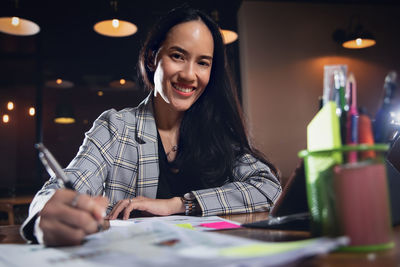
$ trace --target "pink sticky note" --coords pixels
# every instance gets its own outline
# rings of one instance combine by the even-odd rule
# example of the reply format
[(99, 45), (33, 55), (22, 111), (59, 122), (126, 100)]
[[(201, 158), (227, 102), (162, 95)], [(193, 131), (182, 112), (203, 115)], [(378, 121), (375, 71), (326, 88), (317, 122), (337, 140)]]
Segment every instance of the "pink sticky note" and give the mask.
[(239, 228), (242, 226), (235, 224), (231, 223), (223, 221), (224, 222), (207, 223), (200, 224), (200, 226), (205, 227), (216, 229), (226, 229)]

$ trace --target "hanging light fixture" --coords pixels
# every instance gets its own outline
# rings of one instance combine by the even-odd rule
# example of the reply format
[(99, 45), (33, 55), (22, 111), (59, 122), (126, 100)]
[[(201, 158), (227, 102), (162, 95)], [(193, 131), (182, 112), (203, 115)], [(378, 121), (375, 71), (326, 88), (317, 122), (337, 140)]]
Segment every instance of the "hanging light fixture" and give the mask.
[(64, 79), (63, 79), (59, 77), (53, 80), (49, 80), (45, 82), (45, 86), (47, 87), (63, 89), (72, 88), (74, 85), (75, 84), (71, 81)]
[(110, 3), (113, 10), (113, 18), (108, 19), (98, 22), (94, 25), (94, 29), (97, 33), (110, 37), (124, 37), (132, 35), (136, 33), (137, 31), (137, 26), (134, 24), (128, 21), (122, 20), (117, 18), (118, 4), (119, 3), (115, 0), (111, 0)]
[(5, 17), (0, 17), (0, 32), (2, 32), (8, 34), (22, 36), (28, 36), (37, 34), (40, 30), (40, 27), (34, 22), (30, 20), (22, 18), (18, 14), (18, 0), (15, 0), (15, 8), (13, 16)]
[(35, 115), (36, 111), (34, 107), (30, 107), (28, 110), (28, 114), (33, 117)]
[[(219, 28), (220, 32), (223, 38), (223, 41), (225, 45), (235, 42), (238, 38), (238, 34), (235, 32), (230, 30)], [(211, 15), (215, 22), (218, 23), (219, 21), (219, 15), (217, 10), (215, 10), (211, 12)]]
[(232, 43), (237, 40), (238, 36), (238, 34), (236, 32), (229, 30), (220, 29), (220, 31), (223, 37), (224, 43), (224, 44), (228, 44)]
[(15, 107), (13, 102), (11, 101), (10, 100), (7, 104), (7, 109), (11, 111), (11, 110), (15, 109), (13, 108)]
[(360, 32), (362, 31), (351, 34), (342, 44), (342, 46), (349, 49), (358, 49), (370, 47), (375, 45), (376, 41), (374, 37), (368, 32)]
[(135, 87), (135, 82), (133, 81), (122, 78), (118, 79), (120, 80), (115, 80), (109, 83), (110, 87), (117, 89), (121, 89), (122, 90), (127, 89), (131, 89)]
[(2, 118), (3, 123), (7, 123), (11, 120), (10, 119), (8, 114), (4, 114), (2, 117)]
[(332, 36), (334, 40), (338, 43), (345, 48), (352, 49), (360, 49), (370, 47), (376, 45), (376, 40), (370, 32), (365, 30), (363, 26), (359, 22), (354, 20), (359, 18), (353, 16), (350, 19), (349, 25), (347, 31), (342, 29), (336, 29)]
[(59, 77), (58, 78), (51, 80), (46, 81), (45, 85), (48, 87), (59, 89), (59, 101), (56, 106), (54, 122), (60, 124), (71, 124), (75, 122), (75, 118), (72, 105), (70, 103), (71, 96), (74, 94), (68, 89), (74, 86), (73, 82), (66, 80)]
[(72, 107), (69, 103), (65, 102), (60, 102), (56, 107), (56, 114), (54, 120), (55, 123), (62, 124), (71, 124), (75, 122), (76, 121)]

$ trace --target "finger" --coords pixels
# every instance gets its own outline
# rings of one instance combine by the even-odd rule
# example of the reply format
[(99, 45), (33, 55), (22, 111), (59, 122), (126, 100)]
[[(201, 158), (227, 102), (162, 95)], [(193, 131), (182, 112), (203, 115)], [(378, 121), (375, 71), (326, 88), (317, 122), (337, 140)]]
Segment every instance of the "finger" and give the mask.
[(110, 214), (110, 219), (116, 219), (118, 216), (122, 211), (129, 203), (130, 202), (126, 199), (124, 200), (120, 200), (113, 209)]
[(110, 220), (114, 219), (115, 217), (115, 212), (117, 208), (120, 204), (120, 201), (116, 203), (109, 214), (108, 214), (106, 218)]
[(102, 221), (105, 215), (106, 208), (108, 203), (106, 199), (105, 198), (97, 197), (97, 199), (93, 198), (88, 195), (82, 194), (81, 196), (80, 194), (76, 205), (74, 206), (78, 209), (80, 209), (89, 212), (96, 220), (101, 221)]
[(77, 229), (81, 229), (87, 234), (89, 234), (97, 232), (99, 222), (92, 216), (92, 214), (87, 211), (72, 207), (63, 203), (55, 203), (52, 205), (50, 205), (40, 213), (41, 219), (46, 222), (49, 221), (59, 221), (64, 224)]
[(53, 195), (52, 200), (74, 206), (74, 207), (85, 210), (91, 213), (94, 217), (100, 221), (105, 216), (105, 212), (108, 204), (107, 198), (98, 196), (96, 197), (91, 197), (85, 194), (81, 194), (77, 196), (77, 192), (72, 190), (64, 189), (60, 189), (62, 190), (57, 190), (55, 194)]
[(128, 203), (130, 204), (126, 207), (125, 208), (123, 216), (123, 220), (125, 220), (129, 219), (130, 215), (130, 214), (134, 209), (134, 205), (135, 207), (134, 203), (135, 201), (133, 200), (132, 202), (132, 200)]
[[(78, 229), (82, 229), (87, 234), (92, 234), (98, 232), (99, 226), (99, 224), (103, 223), (103, 221), (100, 222), (94, 218), (92, 214), (86, 211), (72, 208), (68, 206), (64, 206), (64, 211), (59, 217), (60, 221), (73, 227)], [(63, 209), (60, 209), (60, 211), (63, 211)]]
[(96, 210), (94, 214), (95, 218), (99, 220), (103, 220), (106, 215), (106, 211), (109, 203), (108, 198), (101, 196), (96, 196), (98, 197), (94, 197), (93, 200), (95, 202), (96, 206)]
[(65, 246), (80, 245), (85, 237), (85, 232), (81, 229), (77, 229), (64, 224), (56, 220), (41, 220), (39, 225), (43, 232), (43, 240), (46, 246)]

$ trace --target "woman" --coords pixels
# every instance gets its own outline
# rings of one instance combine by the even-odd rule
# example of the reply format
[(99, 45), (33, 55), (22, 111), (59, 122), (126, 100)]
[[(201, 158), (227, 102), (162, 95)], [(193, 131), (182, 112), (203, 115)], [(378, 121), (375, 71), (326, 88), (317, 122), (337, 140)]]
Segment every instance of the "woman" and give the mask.
[(140, 73), (145, 84), (152, 92), (138, 107), (120, 111), (110, 110), (103, 113), (95, 122), (85, 139), (77, 155), (64, 171), (72, 179), (76, 190), (82, 194), (60, 188), (55, 178), (51, 178), (38, 193), (30, 208), (30, 215), (22, 229), (27, 239), (35, 239), (48, 245), (68, 245), (79, 244), (86, 235), (98, 231), (98, 225), (102, 223), (104, 212), (108, 209), (107, 219), (128, 218), (133, 210), (158, 215), (167, 215), (179, 213), (209, 215), (264, 211), (270, 208), (281, 192), (279, 181), (276, 177), (276, 169), (256, 153), (248, 143), (236, 97), (226, 67), (226, 59), (223, 42), (217, 25), (202, 12), (188, 8), (179, 8), (172, 11), (159, 21), (145, 43), (139, 58)]

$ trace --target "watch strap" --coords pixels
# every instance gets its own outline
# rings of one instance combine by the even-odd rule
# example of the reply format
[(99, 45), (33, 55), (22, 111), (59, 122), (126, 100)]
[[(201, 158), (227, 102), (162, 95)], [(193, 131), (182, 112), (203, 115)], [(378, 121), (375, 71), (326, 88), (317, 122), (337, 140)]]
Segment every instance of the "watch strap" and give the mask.
[(185, 215), (196, 215), (198, 210), (198, 204), (197, 200), (193, 194), (191, 193), (187, 193), (182, 197), (181, 198), (185, 208)]

